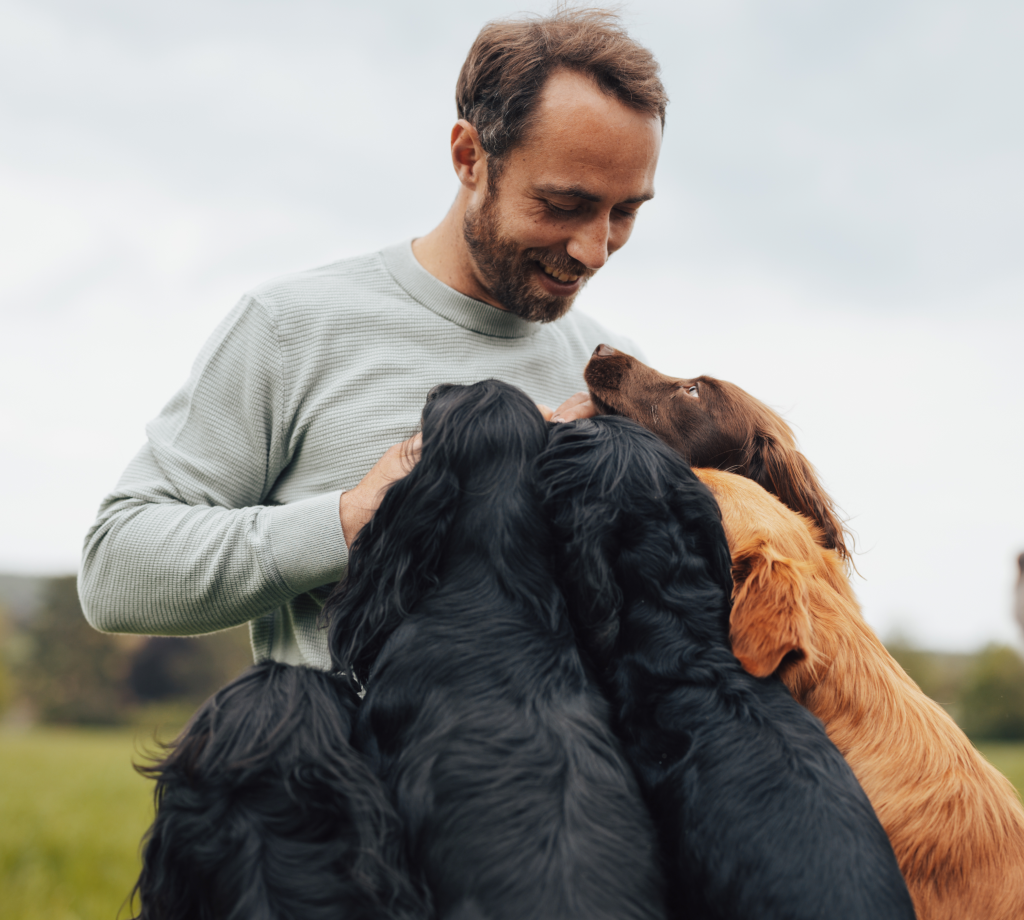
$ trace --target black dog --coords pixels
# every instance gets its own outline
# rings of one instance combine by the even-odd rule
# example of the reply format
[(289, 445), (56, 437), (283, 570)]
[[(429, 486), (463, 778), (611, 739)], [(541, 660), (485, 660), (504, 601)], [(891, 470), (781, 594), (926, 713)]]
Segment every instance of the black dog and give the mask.
[(363, 758), (350, 748), (348, 738), (358, 699), (348, 681), (319, 671), (270, 662), (254, 666), (201, 706), (162, 762), (138, 770), (156, 781), (157, 815), (144, 840), (142, 872), (133, 894), (141, 896), (140, 920), (413, 920), (427, 915), (403, 867), (400, 825), (386, 792)]
[(404, 822), (409, 859), (431, 891), (438, 917), (501, 920), (623, 920), (665, 917), (654, 830), (634, 777), (609, 726), (608, 706), (582, 666), (554, 574), (552, 537), (530, 479), (534, 459), (547, 445), (548, 427), (530, 398), (515, 387), (493, 380), (466, 386), (442, 386), (432, 391), (422, 415), (422, 457), (411, 473), (391, 486), (351, 550), (349, 575), (325, 606), (336, 667), (351, 668), (367, 688), (353, 734), (353, 744), (367, 753), (391, 792)]
[(745, 672), (729, 649), (728, 628), (732, 584), (729, 552), (715, 500), (676, 453), (633, 421), (609, 417), (558, 426), (548, 449), (538, 462), (538, 482), (559, 538), (559, 560), (572, 617), (583, 643), (606, 674), (609, 692), (617, 706), (616, 722), (659, 828), (668, 864), (673, 909), (679, 917), (771, 920), (834, 917), (849, 920), (914, 917), (913, 906), (888, 840), (858, 782), (818, 720), (796, 703), (778, 678), (756, 679)]

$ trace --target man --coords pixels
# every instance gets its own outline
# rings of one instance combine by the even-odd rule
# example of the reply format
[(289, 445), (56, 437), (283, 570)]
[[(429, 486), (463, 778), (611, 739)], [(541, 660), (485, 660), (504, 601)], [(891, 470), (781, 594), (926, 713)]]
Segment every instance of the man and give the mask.
[(378, 505), (384, 487), (405, 473), (415, 456), (418, 418), (426, 393), (434, 384), (497, 377), (518, 385), (567, 420), (592, 413), (584, 393), (565, 399), (580, 386), (583, 365), (597, 343), (622, 341), (570, 308), (580, 289), (628, 239), (641, 204), (651, 198), (667, 99), (652, 55), (629, 38), (612, 13), (569, 10), (545, 18), (491, 23), (480, 32), (460, 73), (450, 155), (460, 184), (455, 203), (436, 229), (412, 242), (272, 282), (245, 295), (203, 349), (185, 386), (147, 428), (148, 442), (133, 460), (86, 538), (79, 589), (89, 623), (105, 631), (176, 635), (210, 632), (249, 621), (255, 657), (329, 668), (325, 635), (315, 624), (325, 591), (346, 574), (347, 548)]

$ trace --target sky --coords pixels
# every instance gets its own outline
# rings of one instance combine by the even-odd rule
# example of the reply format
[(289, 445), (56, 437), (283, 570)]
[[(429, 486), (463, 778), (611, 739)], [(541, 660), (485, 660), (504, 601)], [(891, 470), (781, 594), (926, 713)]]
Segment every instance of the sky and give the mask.
[[(671, 100), (654, 200), (645, 205), (632, 238), (591, 283), (575, 306), (637, 342), (655, 368), (677, 376), (711, 375), (733, 381), (783, 413), (858, 537), (855, 587), (873, 628), (935, 649), (972, 650), (992, 641), (1022, 643), (1011, 614), (1017, 554), (1024, 550), (1024, 71), (1024, 5), (1006, 0), (639, 0), (622, 8), (630, 32), (658, 56)], [(0, 572), (62, 573), (76, 570), (82, 541), (101, 500), (143, 441), (145, 424), (181, 385), (201, 344), (246, 289), (274, 277), (427, 233), (446, 212), (457, 188), (448, 153), (456, 75), (482, 23), (525, 8), (488, 0), (442, 4), (256, 0), (0, 0), (0, 472), (8, 485), (0, 531)]]

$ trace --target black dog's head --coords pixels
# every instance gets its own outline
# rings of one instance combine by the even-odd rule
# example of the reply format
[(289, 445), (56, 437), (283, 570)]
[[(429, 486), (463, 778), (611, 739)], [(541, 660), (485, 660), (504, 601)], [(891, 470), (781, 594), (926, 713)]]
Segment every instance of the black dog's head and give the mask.
[(730, 559), (718, 508), (709, 490), (693, 474), (684, 460), (654, 435), (633, 421), (620, 417), (602, 417), (560, 425), (552, 431), (549, 446), (537, 461), (537, 482), (558, 543), (559, 575), (571, 614), (585, 644), (598, 661), (606, 659), (616, 645), (620, 614), (628, 607), (635, 611), (646, 602), (651, 611), (695, 614), (686, 624), (690, 633), (725, 642), (728, 629), (728, 599), (732, 588)]
[(528, 474), (530, 461), (546, 444), (547, 426), (537, 407), (521, 389), (498, 380), (491, 379), (468, 385), (442, 384), (434, 387), (427, 395), (421, 418), (423, 442), (420, 462), (410, 475), (433, 478), (429, 473), (435, 472), (442, 477), (455, 477), (465, 485), (472, 484), (475, 489), (496, 487), (503, 478), (519, 479)]
[(486, 553), (503, 588), (514, 594), (532, 574), (515, 565), (524, 541), (532, 530), (537, 540), (547, 531), (530, 483), (533, 459), (547, 444), (547, 425), (535, 404), (520, 389), (495, 379), (464, 386), (445, 384), (431, 390), (422, 413), (422, 446), (420, 460), (408, 475), (390, 487), (370, 522), (363, 528), (350, 551), (348, 577), (337, 585), (323, 611), (330, 625), (329, 642), (335, 668), (351, 668), (363, 683), (385, 640), (427, 592), (438, 585), (444, 558), (456, 540), (467, 553)]

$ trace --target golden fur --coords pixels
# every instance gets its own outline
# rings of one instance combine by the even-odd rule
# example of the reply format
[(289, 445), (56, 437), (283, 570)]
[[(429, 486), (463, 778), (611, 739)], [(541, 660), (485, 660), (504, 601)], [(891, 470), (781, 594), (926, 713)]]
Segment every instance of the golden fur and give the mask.
[(1022, 920), (1024, 916), (1024, 807), (1010, 783), (979, 754), (945, 711), (919, 689), (888, 653), (863, 618), (838, 553), (824, 547), (820, 529), (749, 479), (718, 470), (696, 469), (719, 503), (734, 565), (735, 591), (731, 622), (732, 649), (746, 670), (758, 677), (777, 671), (796, 699), (823, 721), (830, 737), (849, 762), (889, 836), (921, 920)]

